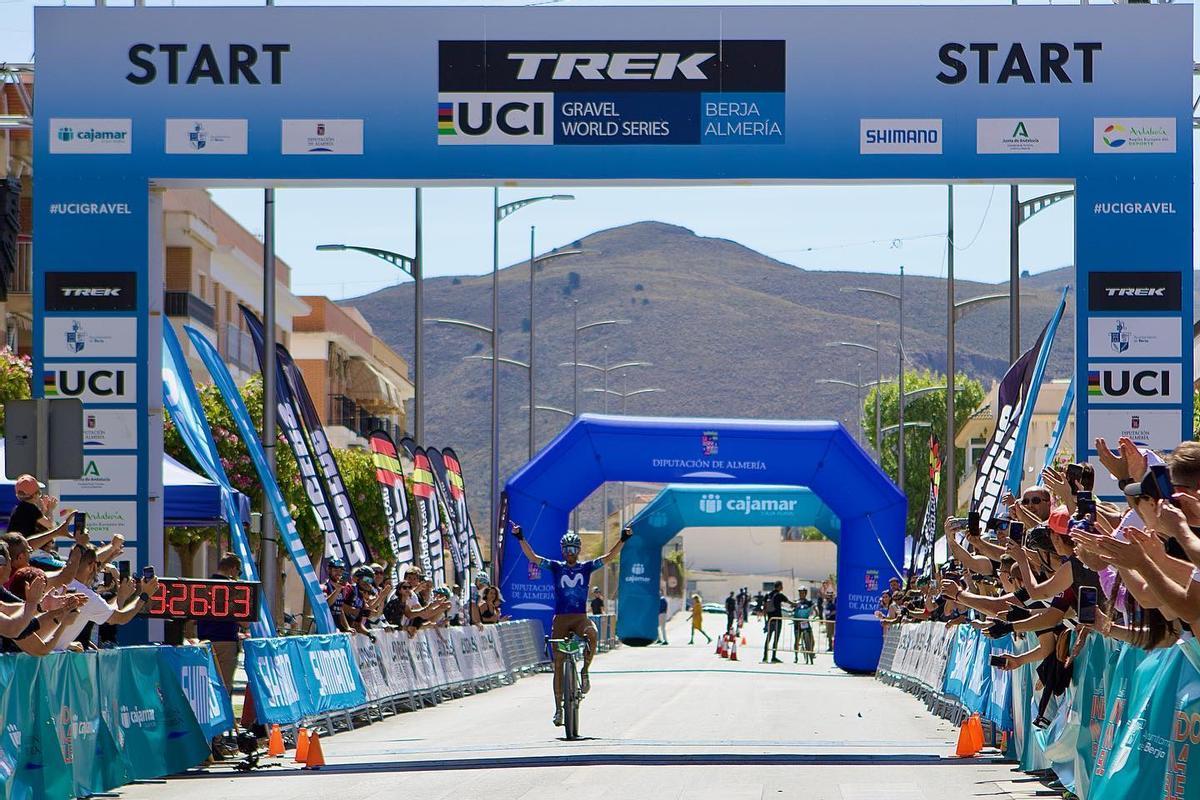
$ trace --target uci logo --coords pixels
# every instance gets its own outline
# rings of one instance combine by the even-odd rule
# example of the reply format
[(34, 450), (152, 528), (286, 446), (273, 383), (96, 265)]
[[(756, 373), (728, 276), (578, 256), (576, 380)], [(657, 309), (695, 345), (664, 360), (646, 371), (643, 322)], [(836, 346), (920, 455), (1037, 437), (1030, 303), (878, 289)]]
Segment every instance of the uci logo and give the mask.
[(553, 144), (553, 93), (440, 93), (438, 97), (438, 145), (497, 144)]
[(1107, 368), (1088, 370), (1088, 393), (1090, 397), (1130, 398), (1134, 399), (1147, 398), (1170, 399), (1173, 393), (1172, 370), (1166, 367), (1145, 369)]

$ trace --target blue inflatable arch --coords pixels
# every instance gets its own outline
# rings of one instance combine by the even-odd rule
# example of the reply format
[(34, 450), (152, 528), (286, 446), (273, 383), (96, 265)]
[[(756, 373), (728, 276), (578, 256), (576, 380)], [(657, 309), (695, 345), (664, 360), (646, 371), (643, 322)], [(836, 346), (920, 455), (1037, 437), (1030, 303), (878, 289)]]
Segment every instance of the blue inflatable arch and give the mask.
[[(881, 629), (873, 614), (880, 587), (900, 570), (907, 499), (838, 422), (652, 418), (581, 415), (506, 483), (510, 519), (520, 523), (535, 552), (558, 558), (560, 536), (567, 530), (570, 511), (606, 481), (739, 485), (751, 484), (808, 487), (841, 522), (838, 562), (838, 621), (834, 663), (850, 671), (874, 671), (882, 645)], [(618, 605), (636, 617), (650, 608), (657, 612), (661, 540), (635, 535), (622, 551)], [(513, 616), (539, 618), (548, 628), (553, 612), (553, 591), (546, 572), (528, 564), (518, 547), (504, 547), (501, 587)], [(631, 635), (629, 644), (643, 643)]]

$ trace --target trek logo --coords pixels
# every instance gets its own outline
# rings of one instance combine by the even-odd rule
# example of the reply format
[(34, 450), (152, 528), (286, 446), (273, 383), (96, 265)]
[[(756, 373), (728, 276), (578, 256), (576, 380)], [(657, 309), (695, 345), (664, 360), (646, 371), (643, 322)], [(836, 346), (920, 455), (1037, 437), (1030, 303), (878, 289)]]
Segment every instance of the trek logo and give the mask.
[(137, 302), (136, 291), (136, 275), (132, 272), (51, 272), (45, 274), (45, 311), (135, 311)]
[(1134, 311), (1180, 311), (1182, 300), (1182, 276), (1180, 272), (1159, 271), (1155, 272), (1126, 271), (1122, 272), (1089, 272), (1089, 310), (1125, 312)]
[(48, 364), (43, 372), (43, 393), (46, 398), (74, 397), (90, 403), (131, 403), (136, 401), (136, 366), (131, 364), (90, 364), (74, 366)]
[(1177, 364), (1089, 364), (1088, 379), (1088, 395), (1090, 403), (1142, 402), (1175, 403), (1180, 401), (1181, 367)]
[(439, 145), (492, 144), (524, 144), (533, 145), (553, 143), (553, 93), (521, 94), (455, 93), (440, 93), (438, 97), (437, 128)]
[[(686, 54), (677, 52), (622, 52), (616, 53), (588, 52), (536, 53), (510, 53), (508, 59), (519, 63), (516, 75), (517, 80), (533, 81), (548, 72), (551, 80), (560, 81), (569, 80), (576, 75), (586, 80), (672, 80), (677, 76), (684, 80), (707, 80), (708, 76), (700, 67), (716, 57), (717, 53), (713, 51)], [(544, 64), (548, 65), (548, 70), (541, 70)]]
[(721, 40), (695, 40), (515, 41), (492, 40), (486, 41), (439, 41), (439, 92), (664, 92), (784, 92), (786, 44), (782, 41)]

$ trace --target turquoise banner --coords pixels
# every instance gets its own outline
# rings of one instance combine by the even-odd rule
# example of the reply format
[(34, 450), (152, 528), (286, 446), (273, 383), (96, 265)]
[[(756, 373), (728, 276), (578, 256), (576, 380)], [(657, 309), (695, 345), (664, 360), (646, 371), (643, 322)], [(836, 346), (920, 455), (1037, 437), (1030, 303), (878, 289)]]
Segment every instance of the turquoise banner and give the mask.
[(209, 754), (209, 741), (198, 724), (176, 675), (159, 654), (171, 648), (135, 647), (83, 654), (57, 653), (40, 659), (22, 654), (0, 656), (0, 796), (6, 800), (64, 800), (108, 791), (130, 782), (179, 772), (201, 763)]
[(234, 722), (231, 699), (216, 667), (211, 648), (206, 646), (165, 647), (159, 649), (159, 658), (172, 673), (178, 677), (181, 689), (187, 699), (192, 711), (206, 738), (210, 740), (220, 734), (233, 728)]
[(244, 649), (245, 667), (248, 683), (255, 699), (259, 722), (290, 724), (308, 718), (364, 705), (367, 701), (363, 680), (346, 634), (246, 640)]
[(1200, 646), (1194, 638), (1149, 652), (1091, 634), (1075, 659), (1072, 683), (1063, 696), (1053, 699), (1045, 712), (1051, 723), (1043, 730), (1033, 726), (1041, 693), (1033, 664), (1006, 674), (986, 666), (991, 652), (1025, 652), (1037, 646), (1037, 638), (1030, 634), (993, 642), (970, 628), (959, 628), (946, 668), (942, 693), (959, 700), (970, 712), (978, 709), (1001, 729), (1013, 732), (1013, 750), (1024, 772), (1051, 768), (1066, 788), (1084, 800), (1187, 800), (1200, 796), (1200, 758), (1193, 758), (1192, 748), (1200, 745)]

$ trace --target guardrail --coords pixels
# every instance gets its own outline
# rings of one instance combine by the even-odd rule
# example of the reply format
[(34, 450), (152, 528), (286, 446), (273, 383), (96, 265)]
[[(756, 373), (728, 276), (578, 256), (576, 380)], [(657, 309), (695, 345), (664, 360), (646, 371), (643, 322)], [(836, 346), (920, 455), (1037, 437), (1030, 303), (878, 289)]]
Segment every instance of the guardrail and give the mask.
[(1042, 693), (1034, 664), (1009, 672), (990, 667), (992, 653), (1021, 654), (1038, 646), (1034, 634), (991, 640), (968, 626), (949, 628), (936, 622), (896, 626), (887, 632), (877, 678), (921, 696), (934, 713), (959, 721), (965, 713), (979, 713), (995, 730), (1009, 732), (1008, 751), (1025, 771), (1052, 770), (1067, 789), (1083, 800), (1172, 800), (1196, 797), (1200, 779), (1200, 759), (1189, 759), (1190, 749), (1200, 743), (1200, 642), (1188, 636), (1169, 647), (1149, 651), (1091, 634), (1074, 660), (1071, 684), (1061, 696), (1049, 699), (1044, 713), (1049, 725), (1034, 726)]

